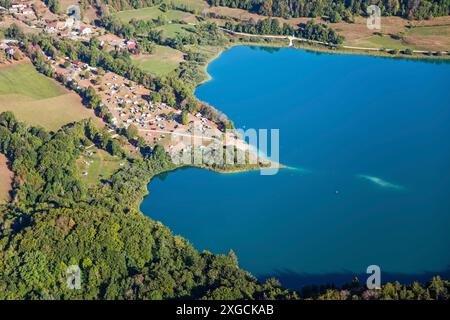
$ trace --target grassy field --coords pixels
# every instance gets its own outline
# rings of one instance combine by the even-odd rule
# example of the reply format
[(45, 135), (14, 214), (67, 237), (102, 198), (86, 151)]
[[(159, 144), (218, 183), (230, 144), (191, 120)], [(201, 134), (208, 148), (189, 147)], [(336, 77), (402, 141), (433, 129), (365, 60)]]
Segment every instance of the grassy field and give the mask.
[(413, 27), (409, 29), (404, 32), (404, 36), (405, 42), (415, 46), (417, 48), (422, 50), (426, 50), (429, 48), (436, 50), (440, 50), (445, 51), (450, 50), (450, 25), (444, 25), (442, 26), (421, 26)]
[(170, 21), (175, 20), (182, 20), (188, 22), (192, 22), (192, 23), (196, 22), (196, 18), (192, 14), (178, 10), (169, 10), (166, 12), (164, 12), (157, 6), (153, 7), (150, 7), (138, 9), (131, 10), (121, 11), (115, 14), (119, 18), (123, 21), (127, 22), (134, 18), (142, 20), (156, 19), (161, 16)]
[(10, 171), (7, 165), (7, 158), (2, 154), (0, 154), (0, 203), (9, 201), (10, 196), (9, 195), (9, 191), (10, 193), (12, 187), (13, 173), (14, 172)]
[(198, 12), (200, 12), (204, 9), (208, 7), (208, 5), (206, 1), (202, 0), (168, 0), (164, 1), (167, 3), (171, 3), (177, 6), (185, 6), (189, 9), (194, 10)]
[(191, 26), (183, 24), (171, 23), (173, 24), (167, 24), (158, 28), (158, 30), (162, 30), (163, 31), (163, 35), (167, 37), (174, 37), (178, 34), (181, 34), (191, 32), (195, 29)]
[(101, 179), (106, 179), (110, 177), (116, 170), (120, 168), (121, 159), (112, 156), (104, 150), (99, 149), (95, 147), (91, 147), (85, 151), (81, 157), (77, 162), (78, 168), (80, 172), (81, 179), (89, 185), (94, 185), (100, 182)]
[(404, 49), (411, 48), (409, 49), (414, 49), (416, 48), (412, 45), (406, 43), (400, 39), (395, 39), (388, 35), (374, 35), (367, 38), (362, 39), (358, 42), (360, 46), (372, 48), (379, 48), (400, 49)]
[(14, 94), (21, 95), (35, 99), (43, 99), (55, 97), (64, 94), (65, 92), (64, 88), (53, 82), (49, 79), (36, 71), (32, 65), (27, 63), (0, 69), (0, 95), (9, 94)]
[(82, 105), (80, 97), (74, 93), (67, 90), (55, 81), (37, 72), (31, 64), (22, 64), (9, 67), (0, 68), (0, 112), (8, 111), (12, 111), (20, 121), (28, 122), (28, 124), (41, 126), (50, 130), (56, 130), (65, 124), (91, 117), (98, 120), (95, 116), (92, 110), (87, 109)]
[(183, 60), (183, 53), (175, 49), (165, 46), (156, 46), (153, 53), (149, 55), (142, 55), (134, 58), (134, 63), (145, 71), (159, 76), (168, 74), (169, 73), (176, 69)]

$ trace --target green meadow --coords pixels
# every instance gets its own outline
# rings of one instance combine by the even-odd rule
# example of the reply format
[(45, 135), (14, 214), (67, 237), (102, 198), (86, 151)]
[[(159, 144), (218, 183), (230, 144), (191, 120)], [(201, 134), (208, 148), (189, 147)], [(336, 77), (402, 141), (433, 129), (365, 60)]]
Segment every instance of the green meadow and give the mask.
[(176, 69), (183, 60), (183, 53), (175, 49), (165, 46), (160, 46), (156, 45), (154, 49), (153, 53), (149, 55), (142, 55), (135, 58), (133, 60), (134, 63), (145, 71), (160, 76), (165, 75), (171, 72)]
[(20, 121), (24, 121), (31, 125), (41, 126), (50, 130), (56, 130), (68, 123), (81, 120), (90, 117), (95, 118), (93, 111), (86, 108), (82, 105), (80, 97), (76, 94), (67, 90), (61, 85), (54, 80), (47, 77), (41, 74), (30, 64), (20, 64), (18, 65), (0, 68), (0, 113), (6, 111), (12, 111)]

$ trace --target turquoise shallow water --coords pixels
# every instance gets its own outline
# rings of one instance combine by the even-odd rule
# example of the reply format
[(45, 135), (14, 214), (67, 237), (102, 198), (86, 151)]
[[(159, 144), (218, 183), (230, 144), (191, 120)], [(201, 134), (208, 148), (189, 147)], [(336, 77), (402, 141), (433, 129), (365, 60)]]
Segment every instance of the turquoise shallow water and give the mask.
[(241, 128), (280, 128), (280, 162), (299, 170), (283, 169), (275, 176), (263, 176), (256, 172), (224, 175), (198, 169), (183, 169), (154, 179), (149, 185), (150, 194), (142, 203), (142, 211), (188, 239), (198, 248), (224, 254), (231, 248), (237, 253), (241, 266), (259, 276), (277, 275), (285, 285), (296, 286), (312, 282), (349, 280), (349, 275), (364, 273), (368, 265), (377, 264), (386, 276), (416, 278), (428, 272), (447, 272), (450, 262), (450, 65), (362, 56), (321, 54), (292, 49), (267, 49), (239, 46), (224, 52), (221, 57), (211, 63), (208, 70), (214, 79), (197, 88), (196, 95), (224, 112)]

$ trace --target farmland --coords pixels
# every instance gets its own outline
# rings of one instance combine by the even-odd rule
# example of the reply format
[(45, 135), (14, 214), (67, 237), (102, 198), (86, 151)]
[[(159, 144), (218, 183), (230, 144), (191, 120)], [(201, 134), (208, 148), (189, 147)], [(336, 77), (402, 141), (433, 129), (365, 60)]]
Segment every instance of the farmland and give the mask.
[(93, 111), (86, 108), (81, 104), (81, 98), (73, 92), (70, 92), (53, 80), (46, 77), (37, 72), (31, 64), (21, 64), (9, 67), (4, 67), (0, 69), (0, 112), (11, 111), (16, 115), (18, 119), (33, 125), (41, 126), (50, 130), (56, 130), (65, 124), (90, 117), (95, 118)]
[(8, 163), (6, 157), (2, 154), (0, 154), (0, 203), (10, 200), (8, 199), (10, 198), (9, 193), (10, 191), (12, 186), (13, 174), (8, 167)]

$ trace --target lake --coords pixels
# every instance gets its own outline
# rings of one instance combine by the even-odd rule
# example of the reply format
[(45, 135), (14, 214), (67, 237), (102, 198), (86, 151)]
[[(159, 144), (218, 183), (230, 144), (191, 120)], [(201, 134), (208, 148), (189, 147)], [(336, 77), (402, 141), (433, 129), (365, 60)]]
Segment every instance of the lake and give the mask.
[(322, 54), (289, 48), (280, 49), (238, 46), (225, 52), (208, 66), (208, 71), (213, 79), (197, 88), (196, 96), (227, 114), (238, 128), (280, 129), (280, 162), (290, 167), (270, 176), (256, 172), (221, 174), (193, 168), (180, 170), (155, 178), (149, 185), (149, 193), (140, 209), (153, 219), (160, 220), (174, 232), (186, 238), (199, 250), (207, 249), (215, 253), (227, 253), (231, 248), (236, 252), (241, 267), (261, 278), (276, 276), (288, 287), (299, 287), (306, 284), (350, 281), (353, 275), (364, 275), (368, 265), (380, 265), (383, 280), (397, 279), (401, 280), (424, 279), (434, 273), (449, 273), (450, 258), (450, 64), (352, 55)]

